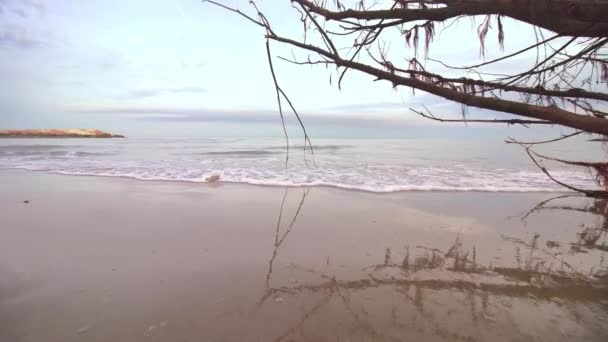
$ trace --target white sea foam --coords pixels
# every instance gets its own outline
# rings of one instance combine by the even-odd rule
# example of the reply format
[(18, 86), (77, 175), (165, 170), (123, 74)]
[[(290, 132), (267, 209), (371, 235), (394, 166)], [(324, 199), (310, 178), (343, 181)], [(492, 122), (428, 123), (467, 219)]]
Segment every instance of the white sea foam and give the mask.
[[(364, 149), (354, 146), (328, 145), (326, 149), (318, 148), (316, 163), (310, 162), (307, 167), (301, 158), (292, 157), (286, 169), (284, 156), (276, 148), (254, 144), (229, 146), (217, 143), (193, 144), (162, 142), (156, 144), (131, 142), (130, 145), (107, 145), (93, 144), (84, 146), (0, 145), (0, 168), (10, 169), (14, 168), (63, 174), (111, 177), (126, 177), (140, 180), (171, 181), (202, 183), (212, 176), (219, 176), (220, 182), (276, 186), (308, 187), (323, 186), (372, 192), (427, 191), (544, 192), (560, 192), (565, 190), (550, 180), (539, 169), (522, 167), (525, 163), (504, 162), (499, 158), (465, 158), (451, 160), (444, 156), (442, 160), (427, 159), (428, 153), (414, 155), (415, 148), (409, 149), (402, 148)], [(557, 169), (552, 172), (555, 177), (576, 187), (593, 188), (597, 187), (589, 173), (577, 169)]]
[[(549, 180), (540, 172), (502, 172), (502, 178), (493, 177), (491, 172), (486, 171), (478, 173), (465, 172), (455, 176), (453, 170), (434, 168), (426, 170), (411, 170), (403, 176), (396, 176), (392, 174), (378, 174), (375, 179), (360, 170), (341, 173), (335, 170), (321, 169), (297, 170), (283, 170), (279, 172), (271, 170), (241, 169), (236, 168), (203, 170), (194, 169), (152, 168), (143, 166), (117, 167), (104, 167), (100, 165), (93, 167), (89, 165), (77, 167), (63, 167), (36, 162), (10, 166), (0, 164), (1, 168), (14, 168), (70, 175), (132, 178), (137, 180), (195, 182), (202, 183), (212, 176), (219, 176), (220, 182), (273, 186), (308, 187), (323, 186), (370, 192), (427, 191), (473, 191), (496, 192), (560, 192), (565, 190)], [(560, 171), (554, 175), (577, 186), (596, 187), (584, 174)]]

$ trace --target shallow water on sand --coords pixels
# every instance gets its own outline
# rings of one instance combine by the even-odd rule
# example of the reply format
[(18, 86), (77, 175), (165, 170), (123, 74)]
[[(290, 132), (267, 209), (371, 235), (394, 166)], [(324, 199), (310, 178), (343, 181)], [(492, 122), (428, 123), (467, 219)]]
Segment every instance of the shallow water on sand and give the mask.
[(401, 341), (413, 340), (428, 341), (605, 341), (608, 337), (607, 228), (608, 201), (569, 197), (550, 200), (552, 194), (480, 193), (436, 193), (430, 192), (377, 194), (318, 187), (310, 189), (230, 185), (188, 184), (85, 177), (72, 177), (20, 171), (0, 172), (0, 315), (0, 341), (22, 342), (39, 341)]

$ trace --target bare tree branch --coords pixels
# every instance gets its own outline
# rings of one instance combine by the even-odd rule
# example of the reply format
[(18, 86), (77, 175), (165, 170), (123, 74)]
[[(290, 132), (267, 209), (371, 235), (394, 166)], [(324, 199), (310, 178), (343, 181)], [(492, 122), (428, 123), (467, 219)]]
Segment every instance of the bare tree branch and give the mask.
[[(575, 188), (556, 179), (535, 158), (566, 162), (562, 160), (538, 155), (529, 149), (531, 145), (554, 143), (585, 133), (608, 136), (608, 114), (605, 110), (608, 94), (603, 84), (608, 85), (608, 1), (579, 0), (397, 0), (390, 2), (376, 2), (372, 0), (353, 0), (351, 8), (345, 1), (291, 0), (303, 24), (304, 40), (282, 35), (272, 29), (269, 21), (252, 0), (258, 19), (211, 0), (205, 1), (242, 16), (265, 30), (267, 52), (285, 135), (282, 100), (286, 100), (304, 132), (305, 142), (312, 150), (312, 145), (300, 116), (285, 92), (279, 85), (272, 63), (269, 40), (315, 55), (314, 59), (279, 58), (295, 65), (333, 65), (339, 74), (338, 85), (340, 89), (346, 72), (350, 70), (373, 76), (374, 81), (388, 81), (394, 88), (403, 87), (424, 92), (460, 104), (463, 109), (463, 119), (447, 119), (435, 116), (425, 107), (426, 112), (411, 110), (422, 117), (439, 122), (491, 123), (528, 126), (545, 125), (558, 125), (576, 130), (552, 139), (524, 142), (509, 138), (506, 142), (520, 144), (534, 163), (551, 179), (570, 190), (579, 191), (591, 196), (606, 196), (604, 191)], [(483, 16), (482, 24), (472, 28), (479, 38), (481, 57), (485, 54), (485, 40), (495, 20), (498, 32), (498, 43), (502, 50), (505, 37), (504, 19), (510, 18), (532, 25), (537, 42), (488, 61), (484, 61), (461, 67), (454, 67), (444, 61), (429, 57), (429, 45), (435, 40), (435, 23), (446, 22), (442, 32), (449, 29), (463, 18)], [(531, 67), (527, 66), (522, 72), (489, 72), (484, 67), (505, 62), (518, 62), (518, 58), (531, 51), (536, 51), (536, 59)], [(470, 119), (465, 116), (465, 110), (470, 107), (516, 115), (514, 119)], [(594, 169), (601, 184), (608, 185), (608, 163), (571, 162), (566, 164)], [(395, 41), (393, 33), (398, 34), (412, 53), (412, 58), (390, 55), (390, 45)], [(416, 59), (421, 38), (424, 42), (424, 59), (439, 63), (451, 72), (434, 72), (431, 67)], [(546, 39), (542, 29), (551, 31), (556, 34)], [(356, 38), (345, 46), (339, 46), (343, 41), (352, 37)], [(552, 46), (559, 37), (564, 39), (558, 47)], [(313, 39), (307, 37), (311, 28)], [(402, 67), (403, 59), (408, 66)]]
[(509, 137), (505, 141), (506, 143), (511, 144), (516, 143), (514, 144), (527, 145), (534, 145), (550, 143), (559, 141), (567, 139), (571, 137), (579, 135), (585, 132), (581, 131), (577, 131), (570, 134), (562, 135), (560, 137), (552, 139), (540, 141), (530, 142), (522, 142), (518, 141), (513, 138)]
[(450, 122), (473, 123), (489, 123), (506, 124), (513, 125), (517, 124), (522, 125), (533, 125), (537, 124), (544, 125), (553, 125), (553, 123), (549, 121), (532, 120), (510, 119), (467, 119), (469, 118), (461, 119), (446, 119), (437, 117), (430, 112), (426, 107), (424, 107), (427, 112), (426, 114), (420, 111), (415, 110), (410, 108), (411, 111), (425, 118), (436, 121), (443, 122)]
[(581, 32), (590, 23), (597, 23), (593, 29), (587, 32), (587, 36), (591, 37), (604, 36), (608, 29), (608, 19), (602, 15), (608, 12), (608, 3), (589, 0), (576, 0), (576, 5), (572, 8), (572, 1), (562, 0), (547, 1), (529, 0), (511, 1), (489, 0), (447, 0), (430, 2), (437, 7), (409, 9), (409, 7), (381, 10), (358, 10), (348, 9), (340, 11), (332, 11), (307, 0), (291, 0), (307, 7), (313, 12), (323, 16), (328, 20), (339, 20), (346, 19), (369, 20), (394, 19), (409, 21), (425, 20), (442, 21), (452, 18), (463, 16), (488, 15), (504, 15), (558, 33), (566, 35), (574, 35)]

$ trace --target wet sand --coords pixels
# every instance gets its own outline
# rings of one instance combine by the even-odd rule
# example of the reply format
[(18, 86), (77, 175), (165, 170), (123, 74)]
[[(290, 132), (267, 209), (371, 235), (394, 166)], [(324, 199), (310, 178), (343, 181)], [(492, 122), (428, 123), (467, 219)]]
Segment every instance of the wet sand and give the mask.
[(219, 185), (138, 181), (126, 179), (65, 176), (31, 172), (2, 170), (0, 179), (0, 342), (59, 341), (529, 341), (604, 341), (608, 339), (608, 240), (606, 236), (608, 202), (579, 198), (564, 198), (542, 203), (560, 194), (420, 192), (376, 194), (325, 188), (285, 188), (224, 184)]

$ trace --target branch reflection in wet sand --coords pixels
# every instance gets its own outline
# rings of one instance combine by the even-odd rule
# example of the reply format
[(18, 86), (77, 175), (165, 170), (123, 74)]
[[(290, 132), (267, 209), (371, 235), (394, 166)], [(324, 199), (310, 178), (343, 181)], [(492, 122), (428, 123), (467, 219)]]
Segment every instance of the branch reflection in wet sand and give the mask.
[[(279, 238), (285, 203), (285, 201), (288, 195), (289, 188), (286, 187), (283, 195), (279, 212), (276, 225), (274, 245), (273, 251), (268, 263), (268, 271), (266, 275), (265, 283), (266, 293), (269, 295), (268, 289), (270, 289), (270, 281), (273, 269), (274, 262), (277, 256), (279, 250), (282, 244), (294, 226), (302, 208), (306, 199), (306, 197), (310, 191), (310, 188), (303, 190), (299, 204), (295, 213), (287, 228), (283, 234), (279, 240)], [(265, 294), (260, 300), (260, 305), (269, 297)]]
[[(582, 224), (582, 230), (578, 232), (576, 241), (569, 243), (571, 253), (586, 253), (590, 250), (599, 250), (604, 252), (608, 252), (608, 199), (589, 199), (575, 195), (565, 195), (563, 196), (553, 197), (538, 204), (521, 218), (525, 221), (530, 215), (548, 210), (573, 211), (592, 215), (599, 219), (591, 226)], [(574, 198), (584, 198), (588, 205), (576, 206), (567, 203), (563, 203), (563, 199), (571, 199)], [(553, 241), (548, 241), (548, 247), (558, 247), (561, 245)]]
[[(362, 265), (357, 278), (340, 280), (334, 275), (308, 267), (299, 267), (318, 276), (318, 282), (272, 287), (273, 267), (280, 248), (295, 225), (310, 189), (302, 192), (301, 200), (289, 225), (281, 236), (280, 232), (287, 189), (283, 198), (277, 221), (273, 247), (265, 280), (266, 290), (256, 306), (273, 305), (269, 298), (308, 296), (319, 293), (322, 297), (276, 337), (275, 341), (293, 340), (298, 333), (302, 336), (305, 323), (317, 316), (318, 320), (332, 319), (332, 315), (321, 309), (325, 308), (336, 316), (336, 310), (352, 318), (350, 329), (360, 340), (362, 336), (381, 341), (401, 341), (403, 336), (412, 336), (414, 330), (422, 336), (454, 340), (473, 341), (475, 337), (446, 322), (452, 312), (438, 298), (445, 298), (459, 310), (469, 311), (471, 326), (495, 324), (491, 312), (512, 311), (512, 300), (535, 309), (540, 305), (554, 303), (574, 307), (580, 304), (596, 304), (608, 311), (608, 267), (604, 265), (606, 232), (608, 224), (608, 200), (596, 199), (590, 205), (579, 207), (550, 204), (566, 197), (562, 196), (541, 202), (527, 213), (523, 219), (541, 210), (573, 210), (598, 216), (602, 219), (597, 226), (583, 226), (576, 241), (568, 244), (581, 249), (571, 249), (570, 253), (585, 253), (582, 250), (595, 250), (602, 253), (590, 272), (568, 262), (567, 256), (550, 250), (567, 243), (546, 240), (546, 249), (541, 243), (541, 236), (536, 232), (529, 241), (501, 234), (502, 241), (508, 245), (515, 245), (514, 267), (486, 266), (479, 264), (476, 246), (465, 249), (460, 234), (446, 250), (417, 244), (412, 248), (407, 244), (401, 254), (387, 247), (380, 264)], [(384, 293), (388, 290), (395, 296), (390, 304), (384, 306), (371, 304), (364, 298)], [(387, 318), (381, 321), (372, 316), (382, 316), (384, 311), (391, 312)], [(343, 340), (338, 331), (330, 340)], [(412, 321), (404, 318), (416, 313)], [(377, 297), (379, 303), (387, 300)], [(352, 301), (360, 301), (359, 305), (354, 305)], [(464, 317), (456, 312), (456, 316)]]

